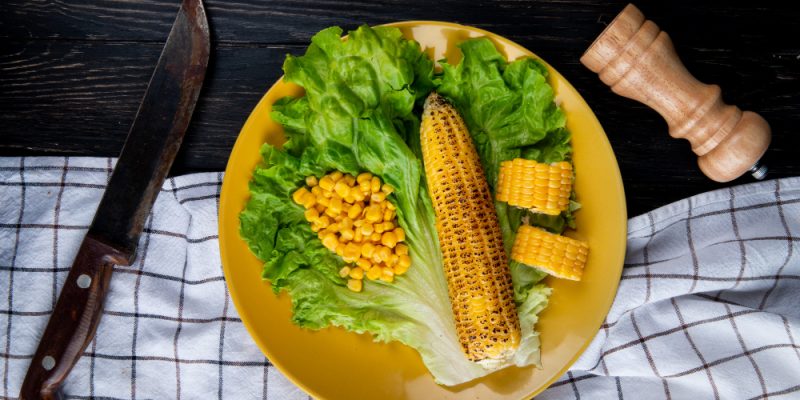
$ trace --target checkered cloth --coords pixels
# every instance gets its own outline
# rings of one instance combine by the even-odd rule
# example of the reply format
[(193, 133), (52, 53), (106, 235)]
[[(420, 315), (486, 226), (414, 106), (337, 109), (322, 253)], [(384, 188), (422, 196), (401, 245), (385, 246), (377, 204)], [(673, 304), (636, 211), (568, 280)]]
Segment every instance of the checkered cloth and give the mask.
[[(788, 178), (706, 193), (629, 220), (628, 257), (616, 301), (596, 338), (570, 371), (540, 396), (544, 399), (607, 398), (738, 399), (800, 397), (800, 178)], [(65, 393), (73, 399), (160, 399), (167, 398), (294, 399), (307, 397), (268, 363), (249, 337), (228, 297), (219, 261), (216, 214), (222, 173), (204, 173), (172, 178), (166, 182), (145, 227), (134, 266), (116, 268), (103, 319), (96, 336), (66, 382)], [(112, 159), (84, 158), (0, 158), (0, 365), (3, 399), (15, 397), (64, 279), (95, 210), (114, 163)]]

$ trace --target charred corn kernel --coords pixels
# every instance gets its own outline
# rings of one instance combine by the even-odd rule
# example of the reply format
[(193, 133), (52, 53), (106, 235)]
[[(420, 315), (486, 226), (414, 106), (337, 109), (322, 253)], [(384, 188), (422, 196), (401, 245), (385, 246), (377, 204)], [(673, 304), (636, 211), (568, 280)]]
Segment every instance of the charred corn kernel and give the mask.
[(588, 254), (588, 245), (582, 241), (551, 233), (539, 228), (523, 224), (518, 230), (516, 239), (512, 249), (512, 259), (529, 266), (540, 269), (556, 277), (579, 281), (582, 276)]
[(313, 176), (310, 176), (306, 178), (305, 182), (307, 186), (312, 188), (317, 186), (318, 182), (318, 181), (317, 177)]
[[(408, 249), (407, 245), (400, 243), (395, 247), (395, 253), (402, 256), (403, 255), (408, 255)], [(403, 228), (399, 228), (397, 229), (401, 229)]]
[(364, 172), (364, 173), (359, 174), (356, 179), (356, 182), (360, 184), (361, 183), (366, 181), (367, 182), (371, 182), (373, 176), (372, 174), (368, 172)]
[(362, 290), (363, 284), (361, 280), (353, 279), (349, 279), (347, 283), (347, 286), (349, 290), (356, 292), (361, 292)]
[(349, 271), (349, 274), (350, 278), (355, 279), (362, 280), (364, 276), (364, 271), (363, 269), (359, 267), (355, 267)]
[(384, 194), (388, 196), (390, 194), (394, 191), (394, 189), (391, 185), (387, 184), (383, 184), (385, 185), (382, 185), (381, 190)]
[(373, 232), (370, 236), (369, 240), (375, 243), (380, 243), (381, 233), (375, 232)]
[(350, 241), (354, 239), (355, 233), (352, 229), (345, 229), (340, 232), (340, 234), (342, 239), (348, 241)]
[(381, 280), (385, 282), (389, 283), (393, 282), (394, 278), (394, 271), (390, 268), (382, 268), (380, 279)]
[(349, 194), (350, 190), (350, 188), (344, 180), (338, 180), (334, 186), (334, 192), (336, 192), (339, 197), (344, 198)]
[(307, 195), (311, 194), (310, 193), (305, 187), (301, 187), (301, 188), (295, 191), (292, 195), (293, 201), (298, 204), (303, 204), (304, 201)]
[(374, 232), (374, 225), (368, 222), (366, 222), (361, 225), (360, 230), (363, 235), (368, 237), (369, 236)]
[(570, 195), (572, 190), (572, 165), (568, 162), (561, 162), (546, 164), (520, 158), (502, 162), (499, 174), (497, 192), (497, 200), (505, 202), (513, 206), (528, 208), (535, 212), (551, 215), (557, 215), (568, 208)]
[(339, 270), (339, 276), (343, 278), (348, 277), (351, 271), (351, 268), (347, 266), (344, 267)]
[(348, 210), (348, 217), (352, 219), (355, 219), (359, 217), (362, 211), (362, 207), (358, 204), (353, 204)]
[(344, 175), (341, 171), (334, 171), (328, 175), (334, 183), (335, 183), (341, 179)]
[(393, 248), (396, 246), (397, 242), (397, 238), (394, 232), (384, 232), (382, 235), (381, 240), (381, 244), (389, 248)]
[(371, 202), (378, 203), (380, 203), (384, 201), (386, 197), (386, 194), (382, 192), (375, 192), (377, 193), (373, 193), (370, 197)]
[(393, 232), (397, 238), (398, 243), (399, 242), (401, 242), (405, 241), (405, 232), (403, 228), (401, 227), (396, 227)]
[(379, 178), (377, 177), (373, 177), (371, 181), (370, 188), (370, 189), (373, 193), (378, 192), (380, 191), (381, 187), (381, 183)]
[(323, 176), (319, 181), (319, 187), (328, 192), (332, 191), (335, 184), (336, 183), (332, 180), (330, 176)]
[(305, 211), (304, 214), (305, 219), (310, 222), (313, 222), (319, 218), (319, 212), (314, 208), (312, 208)]
[(520, 343), (520, 325), (515, 305), (511, 276), (492, 197), (478, 155), (464, 121), (455, 108), (434, 91), (425, 101), (420, 133), (421, 145), (428, 186), (436, 218), (436, 225), (457, 333), (464, 352), (471, 361), (494, 360), (508, 360)]
[(373, 244), (368, 242), (369, 243), (364, 243), (361, 248), (361, 254), (363, 257), (368, 259), (371, 258), (376, 248), (377, 247)]
[(356, 261), (356, 265), (362, 269), (366, 271), (370, 270), (372, 268), (372, 264), (371, 261), (365, 258), (360, 258)]
[(322, 238), (321, 238), (323, 245), (327, 248), (332, 250), (336, 248), (338, 245), (338, 240), (335, 234), (331, 232), (324, 234)]
[(369, 206), (366, 210), (365, 218), (369, 221), (374, 223), (377, 222), (381, 221), (382, 217), (382, 213), (381, 212), (380, 207), (373, 204)]
[(366, 272), (366, 277), (370, 280), (374, 280), (372, 281), (379, 279), (382, 273), (382, 269), (381, 267), (377, 265), (373, 265), (373, 267)]

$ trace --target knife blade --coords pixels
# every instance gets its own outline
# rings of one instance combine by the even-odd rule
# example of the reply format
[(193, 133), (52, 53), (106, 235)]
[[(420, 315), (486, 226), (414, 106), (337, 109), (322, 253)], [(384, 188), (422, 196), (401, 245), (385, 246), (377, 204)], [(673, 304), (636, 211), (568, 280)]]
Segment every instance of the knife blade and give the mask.
[(104, 299), (107, 292), (114, 265), (130, 265), (135, 257), (138, 240), (149, 212), (177, 153), (193, 112), (205, 76), (210, 50), (209, 31), (205, 11), (201, 0), (183, 0), (147, 88), (116, 165), (99, 205), (93, 221), (79, 249), (25, 377), (19, 399), (61, 399), (60, 386), (93, 337), (101, 317)]

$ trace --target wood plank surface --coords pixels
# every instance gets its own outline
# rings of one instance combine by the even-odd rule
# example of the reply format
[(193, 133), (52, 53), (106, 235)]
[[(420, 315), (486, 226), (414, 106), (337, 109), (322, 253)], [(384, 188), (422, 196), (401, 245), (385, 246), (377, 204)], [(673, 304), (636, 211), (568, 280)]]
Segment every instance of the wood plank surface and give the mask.
[[(626, 2), (618, 1), (380, 1), (306, 1), (206, 0), (214, 45), (208, 77), (185, 143), (171, 174), (222, 170), (242, 123), (268, 87), (281, 75), (280, 69), (285, 53), (301, 54), (313, 33), (335, 24), (349, 30), (363, 23), (373, 24), (412, 19), (446, 20), (481, 27), (510, 38), (540, 55), (568, 78), (594, 110), (606, 130), (621, 166), (631, 216), (693, 194), (724, 186), (710, 181), (700, 173), (687, 143), (668, 138), (666, 125), (654, 111), (615, 95), (577, 61), (584, 50)], [(179, 5), (177, 0), (139, 0), (29, 1), (9, 0), (0, 4), (0, 155), (117, 155)], [(766, 157), (773, 177), (800, 175), (800, 136), (797, 131), (800, 121), (800, 10), (790, 3), (677, 1), (673, 2), (637, 2), (642, 11), (670, 34), (682, 59), (693, 74), (702, 81), (722, 85), (725, 101), (761, 113), (773, 126), (773, 144)], [(744, 177), (733, 183), (752, 181)]]

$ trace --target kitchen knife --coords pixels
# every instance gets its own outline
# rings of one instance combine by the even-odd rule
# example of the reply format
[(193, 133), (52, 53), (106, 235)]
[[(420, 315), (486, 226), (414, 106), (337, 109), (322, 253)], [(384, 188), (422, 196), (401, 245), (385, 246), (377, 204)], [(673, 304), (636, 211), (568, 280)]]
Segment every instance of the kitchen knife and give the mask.
[(183, 0), (176, 18), (149, 83), (117, 163), (91, 225), (79, 249), (23, 382), (19, 399), (62, 399), (59, 388), (92, 339), (101, 317), (104, 299), (107, 292), (114, 265), (130, 265), (135, 257), (137, 243), (147, 217), (178, 150), (188, 125), (201, 88), (207, 66), (210, 49), (207, 20), (201, 0)]

